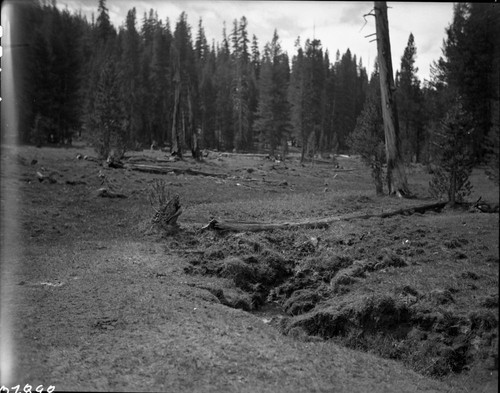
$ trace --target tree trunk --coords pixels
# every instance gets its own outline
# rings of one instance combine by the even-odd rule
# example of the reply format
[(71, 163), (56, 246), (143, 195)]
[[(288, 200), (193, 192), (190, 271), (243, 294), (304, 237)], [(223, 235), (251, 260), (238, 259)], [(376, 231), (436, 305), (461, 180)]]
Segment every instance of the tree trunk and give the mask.
[(171, 51), (172, 61), (174, 69), (173, 70), (174, 96), (174, 105), (172, 127), (172, 143), (171, 154), (176, 156), (182, 159), (182, 144), (184, 139), (181, 139), (180, 134), (180, 128), (182, 119), (181, 106), (181, 94), (182, 82), (180, 70), (180, 60), (178, 51), (175, 45), (172, 42), (171, 47)]
[(395, 92), (392, 64), (388, 22), (387, 13), (387, 5), (385, 1), (375, 1), (375, 12), (378, 56), (378, 60), (380, 71), (380, 79), (382, 103), (382, 108), (384, 125), (387, 163), (387, 179), (389, 194), (398, 194), (402, 196), (408, 196), (410, 193), (408, 188), (406, 175), (401, 150), (401, 143), (399, 133), (399, 127), (395, 100), (392, 93)]
[(182, 150), (180, 145), (179, 134), (179, 124), (178, 126), (179, 118), (178, 120), (180, 109), (179, 111), (180, 101), (179, 103), (180, 95), (180, 83), (176, 81), (175, 87), (174, 110), (173, 110), (172, 133), (172, 145), (171, 154), (182, 158)]
[(456, 196), (457, 170), (456, 165), (454, 165), (451, 171), (450, 175), (450, 179), (449, 198), (449, 206), (454, 207), (456, 203)]

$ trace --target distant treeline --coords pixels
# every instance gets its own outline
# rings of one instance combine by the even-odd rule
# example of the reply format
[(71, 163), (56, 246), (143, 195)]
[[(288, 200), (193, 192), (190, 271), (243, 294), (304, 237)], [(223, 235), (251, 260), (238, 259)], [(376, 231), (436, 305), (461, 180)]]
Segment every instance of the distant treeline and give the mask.
[[(318, 39), (297, 40), (292, 58), (283, 51), (276, 31), (260, 52), (257, 36), (249, 37), (246, 17), (234, 20), (229, 30), (223, 25), (222, 42), (208, 41), (200, 18), (194, 37), (184, 11), (173, 25), (160, 19), (153, 9), (139, 21), (135, 8), (129, 10), (125, 21), (117, 30), (110, 22), (105, 0), (98, 0), (96, 17), (89, 21), (82, 15), (59, 10), (54, 3), (33, 1), (19, 2), (18, 36), (26, 44), (19, 64), (25, 77), (17, 81), (21, 111), (20, 137), (23, 143), (44, 144), (48, 142), (69, 143), (75, 135), (89, 137), (102, 157), (113, 150), (117, 153), (152, 145), (167, 146), (177, 155), (191, 148), (194, 154), (201, 148), (242, 151), (264, 151), (274, 154), (286, 154), (289, 146), (301, 147), (303, 156), (324, 152), (348, 152), (360, 149), (352, 135), (369, 118), (362, 112), (380, 106), (380, 102), (373, 98), (379, 95), (377, 66), (369, 78), (361, 59), (348, 50), (343, 54), (337, 51), (333, 60)], [(485, 137), (495, 140), (498, 152), (499, 96), (500, 73), (499, 38), (500, 8), (486, 3), (457, 3), (443, 43), (443, 56), (433, 64), (431, 81), (421, 84), (414, 64), (417, 53), (414, 36), (410, 34), (396, 77), (396, 95), (403, 152), (406, 159), (427, 162), (431, 155), (429, 146), (452, 100), (459, 96), (473, 120), (475, 129), (474, 148), (479, 159), (485, 155)]]

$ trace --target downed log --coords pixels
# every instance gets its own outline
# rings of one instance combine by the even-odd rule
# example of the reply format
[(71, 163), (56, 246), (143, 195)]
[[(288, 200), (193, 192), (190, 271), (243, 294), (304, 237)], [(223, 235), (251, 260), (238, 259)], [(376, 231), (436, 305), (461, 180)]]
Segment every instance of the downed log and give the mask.
[(66, 180), (66, 184), (71, 185), (86, 185), (87, 183), (85, 181), (79, 180)]
[(127, 160), (126, 161), (130, 163), (141, 162), (156, 162), (157, 160), (157, 159), (153, 157), (149, 157), (144, 155), (140, 156), (134, 156), (127, 158)]
[(137, 164), (132, 164), (128, 163), (130, 164), (125, 164), (125, 168), (128, 169), (143, 172), (157, 174), (165, 174), (169, 173), (194, 175), (206, 176), (222, 178), (225, 178), (229, 175), (221, 173), (215, 173), (205, 172), (188, 168), (183, 169), (181, 168), (172, 168), (164, 166), (155, 165)]
[(231, 157), (233, 156), (237, 157), (258, 158), (268, 158), (270, 154), (260, 153), (238, 153), (222, 152), (218, 152), (211, 150), (204, 150), (206, 151), (210, 154), (216, 155), (224, 157)]
[(484, 213), (498, 213), (500, 209), (499, 208), (499, 204), (497, 203), (488, 203), (482, 200), (481, 196), (473, 206), (475, 208), (480, 211)]
[(272, 223), (241, 222), (239, 221), (220, 221), (213, 219), (206, 225), (201, 228), (203, 230), (211, 229), (221, 231), (244, 232), (255, 232), (279, 229), (304, 228), (328, 228), (331, 223), (339, 221), (348, 221), (357, 219), (384, 218), (400, 215), (410, 215), (416, 213), (424, 213), (429, 210), (442, 210), (447, 204), (447, 202), (440, 202), (430, 204), (415, 206), (377, 214), (353, 214), (340, 216), (330, 217), (322, 219), (294, 222)]
[(122, 161), (111, 156), (110, 155), (104, 163), (103, 161), (103, 167), (118, 169), (123, 169), (124, 167), (124, 165)]
[(39, 171), (36, 172), (37, 179), (38, 177), (39, 182), (43, 182), (44, 180), (48, 180), (50, 184), (58, 183), (57, 182), (57, 180), (55, 178), (55, 173), (50, 173), (52, 174), (46, 175), (43, 174)]
[(84, 160), (89, 161), (98, 162), (99, 164), (100, 160), (98, 158), (86, 155), (83, 158)]
[(128, 197), (124, 194), (115, 192), (103, 187), (97, 190), (97, 196), (111, 198), (126, 198)]
[(221, 231), (244, 232), (255, 232), (279, 229), (288, 229), (296, 227), (311, 228), (327, 228), (329, 225), (325, 222), (296, 222), (274, 223), (253, 223), (232, 221), (224, 222), (215, 220), (217, 219), (212, 219), (207, 225), (201, 228), (203, 230), (211, 229)]

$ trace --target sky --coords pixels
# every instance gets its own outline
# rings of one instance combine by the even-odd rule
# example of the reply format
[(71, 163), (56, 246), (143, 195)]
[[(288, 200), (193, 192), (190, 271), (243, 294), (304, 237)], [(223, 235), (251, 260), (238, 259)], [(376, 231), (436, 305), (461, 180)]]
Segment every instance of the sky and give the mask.
[[(186, 0), (106, 0), (111, 21), (116, 28), (124, 24), (128, 9), (136, 8), (138, 22), (136, 28), (140, 30), (143, 14), (151, 9), (157, 10), (159, 19), (165, 21), (169, 17), (172, 30), (182, 10), (186, 12), (189, 25), (191, 25), (193, 38), (196, 37), (198, 22), (201, 17), (208, 43), (222, 41), (223, 22), (225, 21), (228, 35), (231, 31), (234, 19), (247, 18), (249, 36), (256, 35), (260, 49), (266, 42), (271, 41), (275, 28), (280, 38), (282, 47), (291, 58), (296, 52), (294, 44), (299, 35), (303, 44), (306, 39), (320, 39), (324, 50), (328, 49), (331, 63), (335, 61), (335, 55), (338, 49), (342, 56), (349, 48), (352, 54), (357, 56), (358, 62), (360, 57), (369, 74), (373, 71), (373, 63), (377, 54), (376, 41), (370, 42), (374, 37), (365, 37), (375, 32), (375, 21), (373, 16), (362, 17), (373, 9), (374, 2), (334, 1), (272, 1)], [(392, 59), (394, 72), (400, 68), (401, 57), (407, 44), (409, 35), (413, 33), (417, 50), (416, 65), (419, 69), (417, 75), (421, 81), (430, 78), (430, 65), (442, 55), (441, 50), (446, 28), (451, 23), (453, 14), (453, 2), (388, 2), (388, 14)], [(71, 11), (80, 11), (90, 19), (92, 12), (97, 16), (97, 8), (98, 0), (57, 0), (58, 7), (62, 9), (67, 8)]]

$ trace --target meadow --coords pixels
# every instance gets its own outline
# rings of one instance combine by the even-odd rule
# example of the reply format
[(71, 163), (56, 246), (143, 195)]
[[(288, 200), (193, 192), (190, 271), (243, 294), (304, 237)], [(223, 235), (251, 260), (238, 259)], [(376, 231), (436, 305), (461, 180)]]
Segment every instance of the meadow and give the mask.
[[(7, 305), (12, 315), (14, 384), (54, 385), (57, 390), (212, 392), (467, 392), (471, 391), (496, 392), (498, 387), (498, 326), (499, 226), (498, 213), (485, 214), (471, 206), (380, 218), (340, 220), (315, 228), (296, 227), (254, 232), (202, 229), (210, 220), (267, 223), (296, 222), (357, 214), (376, 214), (434, 202), (427, 191), (431, 175), (423, 165), (407, 167), (412, 199), (376, 195), (369, 171), (356, 156), (339, 156), (300, 164), (297, 153), (280, 162), (260, 155), (208, 152), (201, 163), (190, 158), (170, 162), (165, 152), (147, 150), (127, 153), (123, 168), (107, 168), (100, 162), (85, 158), (95, 155), (87, 145), (78, 143), (72, 148), (3, 147), (2, 163), (16, 163), (14, 171), (2, 173), (2, 193), (18, 192), (17, 223), (18, 241), (7, 246), (19, 259), (2, 284), (12, 295)], [(154, 212), (147, 198), (152, 186), (160, 178), (170, 194), (178, 194), (183, 209), (177, 233), (165, 237), (150, 225)], [(469, 199), (498, 203), (498, 185), (488, 179), (483, 168), (476, 168), (472, 175), (473, 192)], [(139, 163), (164, 167), (165, 174), (143, 173), (132, 168)], [(104, 186), (125, 198), (104, 198), (97, 193)], [(3, 224), (3, 240), (10, 223)]]

